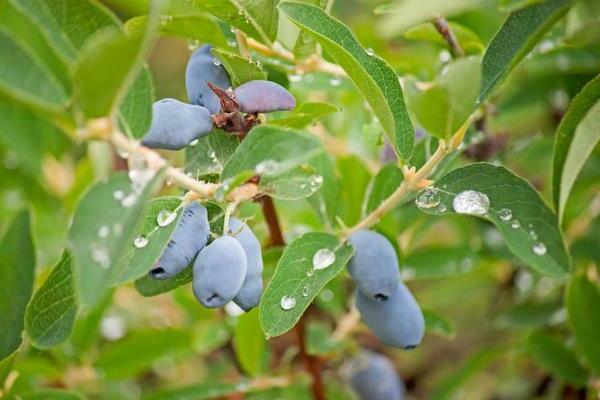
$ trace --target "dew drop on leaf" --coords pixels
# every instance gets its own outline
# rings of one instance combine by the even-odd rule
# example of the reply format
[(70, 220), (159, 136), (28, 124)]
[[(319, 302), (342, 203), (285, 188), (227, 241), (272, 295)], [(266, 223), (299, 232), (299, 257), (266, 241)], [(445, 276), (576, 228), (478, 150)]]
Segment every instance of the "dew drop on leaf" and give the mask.
[(293, 309), (296, 305), (296, 300), (295, 298), (291, 296), (286, 295), (281, 298), (280, 305), (283, 310), (289, 310)]
[(213, 65), (218, 67), (222, 65), (222, 63), (218, 58), (214, 57), (212, 62), (213, 64)]
[(329, 81), (330, 85), (334, 87), (337, 87), (341, 85), (342, 81), (338, 78), (331, 78)]
[(307, 270), (306, 274), (309, 278), (310, 277), (314, 276), (314, 271), (315, 273), (314, 269), (310, 268), (312, 269)]
[(366, 51), (367, 55), (372, 56), (374, 56), (375, 55), (375, 51), (371, 48), (367, 48)]
[(190, 148), (191, 147), (195, 147), (199, 142), (199, 139), (195, 139), (189, 143)]
[(483, 193), (473, 190), (465, 190), (457, 195), (453, 200), (453, 207), (454, 211), (460, 214), (479, 215), (485, 215), (489, 211), (490, 203), (488, 196)]
[(510, 228), (517, 229), (521, 227), (519, 226), (521, 226), (519, 221), (517, 220), (513, 220), (510, 225), (512, 227)]
[(308, 286), (304, 286), (302, 289), (301, 293), (302, 297), (308, 297), (310, 293), (310, 288)]
[(131, 193), (122, 199), (120, 203), (121, 203), (121, 206), (125, 208), (128, 208), (132, 206), (136, 203), (137, 199), (137, 195), (135, 193)]
[(336, 257), (335, 252), (327, 248), (323, 248), (318, 250), (314, 255), (312, 261), (314, 270), (319, 270), (324, 269), (332, 265), (335, 261)]
[(108, 237), (110, 233), (110, 229), (108, 226), (104, 225), (105, 226), (101, 226), (98, 230), (97, 235), (99, 238), (104, 238)]
[(161, 227), (165, 227), (172, 223), (176, 218), (177, 217), (177, 213), (173, 211), (163, 209), (158, 212), (158, 213), (156, 217), (157, 224)]
[(440, 204), (441, 198), (437, 190), (432, 188), (427, 188), (419, 193), (415, 200), (415, 204), (422, 209), (428, 209), (436, 207)]
[(277, 161), (268, 159), (270, 160), (265, 160), (256, 165), (255, 170), (256, 174), (262, 175), (272, 173), (276, 171), (279, 167), (279, 163)]
[(547, 251), (547, 249), (544, 243), (538, 242), (537, 242), (532, 246), (532, 250), (536, 255), (541, 256), (545, 255)]
[(512, 212), (510, 209), (504, 208), (498, 212), (498, 215), (501, 220), (506, 222), (511, 220), (512, 218)]
[(117, 190), (113, 192), (113, 198), (118, 201), (122, 200), (125, 197), (125, 193), (121, 190)]
[(134, 239), (134, 246), (137, 248), (144, 248), (148, 243), (148, 238), (142, 235)]
[(108, 269), (110, 265), (110, 252), (107, 247), (101, 246), (95, 244), (91, 246), (91, 256), (92, 260), (100, 265), (104, 269)]

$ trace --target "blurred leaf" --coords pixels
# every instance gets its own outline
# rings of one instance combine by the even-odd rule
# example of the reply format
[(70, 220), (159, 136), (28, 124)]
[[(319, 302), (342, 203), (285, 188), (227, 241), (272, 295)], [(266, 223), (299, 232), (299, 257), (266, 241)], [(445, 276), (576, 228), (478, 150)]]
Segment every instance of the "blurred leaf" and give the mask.
[(425, 320), (426, 331), (440, 335), (449, 338), (453, 338), (455, 334), (456, 329), (454, 323), (450, 319), (435, 312), (430, 310), (424, 309), (423, 312)]
[[(162, 15), (160, 18), (160, 24), (159, 31), (162, 35), (177, 36), (195, 40), (201, 43), (209, 43), (215, 46), (227, 46), (227, 40), (217, 22), (207, 16), (200, 14), (192, 14), (188, 15)], [(140, 16), (128, 20), (125, 24), (126, 31), (131, 32), (142, 32), (146, 27), (148, 16)]]
[(399, 187), (403, 180), (403, 176), (402, 172), (398, 166), (392, 163), (389, 163), (382, 167), (376, 176), (372, 180), (370, 184), (364, 200), (365, 206), (365, 213), (368, 214), (374, 210)]
[(547, 0), (539, 3), (535, 3), (514, 11), (510, 14), (487, 48), (482, 61), (482, 84), (479, 96), (479, 101), (485, 100), (500, 83), (504, 78), (533, 48), (541, 38), (567, 11), (572, 2), (571, 0)]
[(407, 111), (398, 77), (392, 69), (383, 59), (371, 54), (372, 50), (366, 50), (362, 48), (351, 31), (342, 23), (326, 14), (323, 10), (317, 7), (297, 2), (282, 2), (279, 7), (292, 21), (315, 36), (324, 49), (345, 71), (369, 104), (400, 155), (405, 161), (411, 157), (414, 141), (414, 130)]
[[(460, 45), (467, 54), (478, 54), (485, 48), (481, 40), (475, 32), (464, 26), (455, 22), (449, 21), (448, 23), (449, 27), (456, 37)], [(426, 41), (438, 44), (438, 45), (447, 46), (447, 42), (443, 37), (436, 29), (432, 23), (427, 22), (409, 29), (403, 35), (406, 39)]]
[(216, 58), (221, 61), (231, 80), (232, 86), (235, 87), (252, 80), (267, 80), (267, 75), (258, 64), (233, 53), (221, 49), (213, 48), (211, 51)]
[(221, 398), (238, 393), (245, 393), (252, 390), (243, 380), (235, 383), (227, 383), (213, 382), (175, 388), (160, 389), (149, 395), (150, 396), (143, 397), (144, 400), (200, 400)]
[(600, 217), (596, 217), (591, 221), (589, 229), (585, 235), (577, 238), (571, 245), (571, 251), (574, 257), (584, 257), (596, 263), (597, 266), (600, 266)]
[(124, 97), (119, 107), (118, 115), (122, 131), (132, 138), (138, 139), (144, 136), (150, 127), (152, 118), (153, 86), (149, 68), (144, 66), (139, 73)]
[(494, 321), (497, 326), (512, 329), (521, 329), (550, 326), (560, 322), (566, 314), (566, 310), (559, 304), (555, 302), (546, 302), (537, 304), (522, 304), (509, 307), (500, 311)]
[[(421, 210), (437, 215), (445, 214), (453, 212), (453, 201), (458, 194), (469, 189), (486, 195), (489, 200), (489, 209), (483, 218), (493, 222), (513, 253), (529, 266), (542, 274), (557, 278), (564, 278), (570, 270), (570, 260), (556, 216), (543, 200), (539, 193), (535, 191), (528, 182), (517, 176), (506, 168), (486, 163), (475, 163), (449, 172), (436, 182), (437, 193), (440, 197), (439, 206)], [(470, 200), (470, 206), (476, 205), (477, 200)], [(504, 213), (510, 213), (509, 219)], [(502, 214), (505, 220), (501, 219)]]
[[(265, 290), (260, 305), (260, 320), (263, 331), (268, 337), (281, 335), (293, 327), (325, 284), (339, 274), (354, 252), (351, 245), (341, 243), (337, 237), (329, 234), (312, 232), (303, 235), (295, 240), (287, 247), (278, 263), (275, 273)], [(332, 264), (320, 269), (314, 267), (313, 258), (318, 251), (325, 249), (333, 251), (335, 256)], [(323, 267), (318, 263), (316, 267)]]
[(480, 81), (480, 57), (466, 57), (457, 60), (445, 67), (440, 76), (432, 83), (412, 81), (407, 81), (406, 90), (409, 106), (420, 125), (433, 135), (443, 139), (448, 139), (460, 128), (475, 110)]
[(314, 169), (309, 165), (310, 161), (325, 151), (317, 137), (304, 132), (272, 126), (261, 125), (253, 129), (231, 156), (224, 167), (222, 174), (222, 179), (228, 179), (243, 171), (255, 171), (263, 177), (260, 182), (261, 190), (276, 198), (289, 199), (295, 199), (308, 196), (315, 192), (322, 183), (322, 178), (314, 174)]
[(52, 270), (44, 283), (35, 293), (27, 307), (25, 318), (25, 328), (33, 345), (39, 348), (50, 348), (66, 340), (72, 331), (75, 320), (77, 309), (73, 289), (71, 255), (65, 251), (61, 260)]
[(600, 21), (600, 4), (595, 0), (578, 0), (570, 10), (566, 18), (565, 35), (565, 42), (571, 45), (595, 44), (600, 38), (600, 26), (597, 21)]
[(42, 388), (44, 389), (39, 389), (32, 392), (21, 393), (18, 395), (18, 399), (25, 400), (83, 400), (84, 398), (82, 395), (74, 391), (69, 390), (48, 388)]
[(308, 200), (311, 205), (326, 223), (333, 221), (337, 212), (336, 207), (338, 199), (340, 186), (339, 178), (336, 174), (334, 162), (332, 156), (325, 152), (314, 158), (309, 162), (319, 173), (323, 178), (323, 182), (319, 188)]
[(260, 327), (259, 316), (259, 310), (256, 308), (238, 317), (234, 332), (233, 343), (237, 359), (246, 373), (251, 376), (257, 376), (262, 372), (266, 349), (266, 341)]
[(1, 360), (0, 361), (0, 386), (4, 387), (5, 382), (13, 366), (15, 356), (17, 353), (16, 351), (9, 356), (8, 357)]
[(575, 338), (577, 348), (586, 360), (589, 367), (596, 373), (600, 373), (600, 343), (597, 339), (597, 335), (600, 328), (600, 314), (597, 313), (597, 305), (600, 304), (600, 290), (596, 284), (591, 282), (584, 276), (579, 276), (574, 278), (568, 288), (566, 296), (567, 309), (569, 314), (569, 319)]
[(561, 219), (571, 190), (580, 171), (600, 138), (600, 75), (596, 75), (579, 93), (572, 101), (558, 128), (555, 141), (553, 167), (553, 194), (555, 206), (558, 210), (559, 217)]
[(336, 166), (340, 176), (340, 193), (339, 200), (334, 211), (336, 216), (340, 216), (346, 225), (350, 226), (358, 222), (363, 214), (363, 208), (362, 203), (370, 181), (371, 176), (367, 168), (358, 156), (353, 155), (351, 156), (341, 156), (336, 158)]
[(208, 12), (227, 23), (237, 28), (255, 38), (260, 40), (269, 45), (274, 41), (277, 33), (278, 23), (278, 19), (277, 4), (280, 0), (190, 0), (194, 7), (200, 10)]
[(306, 338), (307, 353), (314, 356), (325, 355), (330, 355), (339, 352), (343, 347), (341, 342), (336, 340), (332, 337), (332, 330), (324, 323), (316, 321), (308, 324)]
[(30, 50), (25, 47), (5, 29), (0, 27), (0, 59), (11, 61), (3, 63), (0, 69), (0, 91), (11, 97), (45, 110), (58, 111), (66, 107), (69, 97), (61, 83), (55, 78), (51, 71), (31, 54)]
[(338, 107), (330, 103), (316, 102), (308, 102), (299, 105), (291, 112), (282, 118), (272, 119), (269, 120), (269, 124), (284, 126), (295, 128), (302, 128), (308, 125), (313, 124), (318, 120), (341, 110)]
[(2, 300), (0, 304), (0, 354), (0, 360), (5, 359), (17, 350), (22, 342), (22, 335), (26, 306), (30, 299), (33, 288), (35, 265), (35, 252), (30, 230), (30, 216), (28, 211), (22, 211), (13, 219), (0, 242), (0, 292)]
[(72, 252), (74, 264), (76, 293), (82, 305), (90, 308), (101, 299), (110, 285), (118, 280), (122, 273), (122, 257), (129, 251), (138, 232), (137, 228), (142, 219), (144, 204), (161, 181), (164, 174), (160, 173), (139, 193), (131, 189), (131, 183), (125, 173), (115, 173), (107, 181), (94, 184), (80, 200), (74, 215), (69, 234), (69, 246)]
[(103, 347), (96, 362), (96, 366), (102, 369), (106, 375), (107, 379), (121, 379), (134, 376), (150, 367), (160, 358), (188, 354), (191, 347), (192, 339), (191, 333), (187, 330), (166, 329), (162, 330), (153, 329), (151, 330), (133, 332), (120, 341), (108, 344)]
[(475, 263), (474, 252), (468, 246), (448, 247), (438, 247), (429, 245), (425, 248), (416, 250), (401, 260), (401, 273), (405, 280), (420, 279), (434, 279), (463, 274), (471, 272)]
[(587, 371), (582, 367), (572, 349), (566, 347), (564, 343), (558, 339), (552, 336), (538, 332), (534, 332), (527, 340), (526, 347), (535, 362), (548, 372), (571, 384), (581, 387), (585, 386), (589, 375)]

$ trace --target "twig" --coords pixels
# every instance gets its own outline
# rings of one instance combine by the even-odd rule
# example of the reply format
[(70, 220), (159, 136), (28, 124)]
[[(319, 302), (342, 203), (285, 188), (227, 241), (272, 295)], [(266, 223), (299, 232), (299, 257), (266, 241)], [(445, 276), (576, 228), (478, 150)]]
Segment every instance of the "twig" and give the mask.
[(337, 341), (341, 340), (345, 338), (350, 335), (360, 320), (360, 314), (357, 309), (353, 304), (348, 313), (344, 314), (340, 319), (335, 330), (332, 335), (332, 338)]
[(261, 202), (262, 210), (263, 214), (268, 227), (269, 233), (269, 246), (281, 246), (285, 245), (285, 243), (273, 200), (271, 197), (264, 195), (257, 198), (257, 201)]
[(466, 55), (464, 51), (450, 27), (447, 20), (440, 16), (436, 16), (432, 22), (434, 26), (447, 43), (453, 56), (456, 57), (462, 57)]
[(312, 375), (312, 388), (313, 396), (315, 400), (325, 400), (325, 391), (321, 376), (321, 367), (322, 361), (317, 357), (312, 356), (308, 354), (306, 347), (305, 329), (304, 324), (305, 319), (303, 315), (293, 329), (296, 335), (300, 349), (300, 354), (304, 361), (307, 371)]

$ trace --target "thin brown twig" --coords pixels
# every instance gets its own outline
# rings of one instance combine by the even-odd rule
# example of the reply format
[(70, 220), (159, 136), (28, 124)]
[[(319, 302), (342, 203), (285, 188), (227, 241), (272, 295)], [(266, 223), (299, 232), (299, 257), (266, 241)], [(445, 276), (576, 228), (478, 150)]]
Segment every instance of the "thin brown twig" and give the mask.
[(450, 27), (447, 20), (441, 16), (435, 16), (432, 22), (434, 26), (447, 43), (453, 56), (456, 57), (462, 57), (466, 55), (464, 51)]

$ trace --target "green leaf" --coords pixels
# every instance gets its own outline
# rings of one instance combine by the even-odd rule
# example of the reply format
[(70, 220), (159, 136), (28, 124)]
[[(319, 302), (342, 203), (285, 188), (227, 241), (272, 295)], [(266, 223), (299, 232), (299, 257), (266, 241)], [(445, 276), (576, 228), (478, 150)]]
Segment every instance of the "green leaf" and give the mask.
[[(422, 211), (439, 215), (453, 212), (453, 201), (457, 194), (467, 190), (473, 190), (488, 196), (490, 207), (484, 218), (494, 223), (511, 251), (526, 264), (542, 274), (557, 278), (564, 278), (570, 270), (570, 261), (558, 223), (557, 217), (531, 185), (505, 168), (486, 163), (475, 163), (450, 172), (436, 182), (436, 192), (440, 197), (440, 205)], [(503, 220), (500, 216), (509, 212), (512, 216), (507, 220)]]
[(260, 183), (261, 191), (267, 193), (276, 198), (287, 199), (294, 199), (309, 196), (315, 192), (321, 184), (323, 178), (315, 174), (315, 170), (309, 165), (310, 161), (324, 152), (324, 148), (316, 137), (307, 133), (273, 126), (262, 125), (253, 129), (230, 157), (222, 172), (222, 179), (224, 180), (232, 177), (243, 171), (255, 171), (262, 176)]
[(318, 120), (341, 110), (338, 107), (330, 103), (318, 102), (307, 102), (296, 107), (292, 112), (287, 114), (285, 117), (276, 119), (269, 120), (269, 124), (284, 126), (295, 128), (301, 128), (314, 123)]
[(453, 338), (455, 334), (455, 326), (453, 322), (449, 319), (433, 311), (429, 310), (422, 310), (425, 318), (425, 324), (427, 332), (433, 333), (449, 338)]
[(368, 186), (372, 178), (370, 172), (359, 157), (355, 155), (336, 158), (336, 166), (340, 176), (340, 191), (339, 200), (335, 210), (336, 215), (340, 217), (346, 225), (350, 226), (358, 223), (363, 215), (363, 200), (368, 190)]
[(233, 344), (237, 359), (245, 372), (251, 376), (256, 376), (260, 374), (263, 369), (263, 362), (265, 359), (266, 341), (260, 327), (258, 308), (253, 310), (238, 317), (233, 336)]
[(102, 369), (108, 379), (122, 379), (132, 377), (150, 367), (161, 357), (173, 357), (188, 354), (192, 344), (192, 331), (185, 329), (167, 329), (161, 330), (153, 329), (134, 332), (118, 342), (112, 343), (103, 347), (96, 362), (96, 366)]
[(214, 130), (210, 134), (199, 139), (196, 145), (186, 147), (186, 157), (185, 170), (196, 177), (201, 177), (208, 174), (220, 174), (228, 161), (240, 143), (239, 139), (234, 135), (229, 134), (221, 130)]
[(401, 273), (405, 280), (434, 279), (443, 278), (468, 273), (473, 269), (474, 261), (474, 253), (468, 246), (448, 247), (443, 247), (429, 246), (425, 248), (416, 250), (406, 257), (401, 262)]
[(25, 327), (33, 345), (39, 348), (49, 348), (61, 343), (67, 339), (73, 328), (77, 311), (77, 306), (74, 295), (71, 257), (69, 253), (65, 252), (61, 260), (52, 270), (45, 282), (35, 293), (26, 310)]
[[(343, 243), (336, 237), (329, 234), (312, 232), (301, 236), (292, 242), (285, 250), (277, 265), (275, 273), (265, 290), (260, 305), (260, 322), (264, 333), (269, 337), (277, 336), (286, 332), (294, 326), (320, 290), (344, 268), (353, 253), (353, 247), (347, 243)], [(318, 269), (313, 268), (313, 258), (318, 251), (325, 249), (335, 252), (335, 261), (326, 268)]]
[(125, 95), (119, 107), (119, 120), (122, 131), (132, 138), (139, 139), (145, 135), (150, 127), (152, 116), (152, 104), (154, 100), (152, 79), (149, 68), (145, 65), (141, 70)]
[(19, 399), (26, 400), (83, 400), (84, 398), (82, 395), (74, 391), (61, 389), (43, 388), (32, 392), (20, 393), (18, 396)]
[(0, 91), (15, 99), (45, 110), (58, 111), (66, 106), (69, 97), (61, 83), (55, 77), (49, 69), (43, 64), (22, 44), (5, 29), (0, 28), (0, 59), (11, 61), (0, 64)]
[(475, 110), (480, 81), (480, 57), (466, 57), (457, 60), (447, 66), (433, 83), (420, 82), (413, 80), (408, 81), (406, 87), (407, 100), (410, 108), (420, 125), (433, 135), (440, 138), (448, 139), (458, 130)]
[(171, 388), (161, 389), (144, 398), (144, 400), (200, 400), (221, 398), (238, 393), (244, 393), (249, 391), (249, 386), (243, 380), (237, 382), (229, 383), (213, 382), (175, 388)]
[(23, 330), (25, 312), (27, 304), (30, 299), (33, 288), (35, 265), (35, 252), (30, 230), (30, 217), (28, 211), (22, 211), (14, 218), (0, 243), (0, 296), (3, 300), (0, 303), (0, 353), (0, 360), (5, 359), (17, 350), (22, 342), (21, 334)]
[(317, 356), (322, 355), (330, 355), (334, 353), (338, 353), (343, 350), (343, 343), (340, 341), (332, 337), (332, 331), (327, 324), (317, 321), (313, 322), (311, 321), (308, 325), (306, 335), (306, 350), (308, 354)]
[(520, 329), (551, 326), (561, 323), (566, 316), (566, 310), (555, 302), (546, 302), (537, 304), (519, 304), (500, 311), (494, 321), (497, 326), (501, 328)]
[(325, 152), (320, 155), (312, 159), (310, 163), (319, 173), (323, 178), (323, 182), (320, 187), (308, 200), (311, 205), (317, 212), (323, 220), (329, 223), (334, 220), (337, 212), (336, 207), (338, 200), (340, 189), (340, 182), (335, 170), (335, 165), (331, 155)]
[(526, 347), (535, 362), (547, 371), (561, 379), (571, 384), (581, 387), (585, 386), (588, 378), (588, 372), (582, 367), (572, 349), (566, 347), (563, 342), (552, 336), (538, 332), (534, 332), (527, 340)]
[(600, 74), (587, 83), (571, 103), (558, 128), (555, 141), (553, 160), (553, 195), (555, 207), (558, 211), (559, 218), (562, 218), (569, 194), (578, 174), (600, 138), (600, 130), (597, 126), (600, 122)]
[[(118, 274), (114, 275), (112, 282), (115, 285), (134, 280), (148, 273), (154, 266), (160, 257), (167, 245), (182, 215), (182, 202), (179, 197), (172, 196), (151, 199), (145, 207), (144, 214), (141, 225), (133, 236), (135, 238), (143, 238), (147, 239), (147, 244), (141, 248), (137, 248), (133, 242), (126, 243), (124, 251), (117, 267)], [(177, 214), (173, 221), (167, 225), (162, 227), (157, 224), (158, 214), (164, 212)]]
[(134, 191), (126, 173), (118, 173), (111, 176), (108, 180), (94, 184), (83, 196), (75, 211), (69, 234), (69, 246), (72, 252), (74, 264), (76, 293), (83, 306), (90, 307), (99, 302), (110, 286), (121, 276), (123, 265), (121, 261), (124, 254), (129, 251), (137, 232), (138, 223), (142, 220), (143, 206), (150, 195), (162, 180), (161, 172), (141, 191)]
[(368, 214), (374, 210), (399, 187), (403, 180), (403, 174), (399, 167), (392, 163), (385, 165), (372, 180), (366, 193), (365, 200), (365, 213)]
[(232, 86), (235, 87), (252, 80), (267, 80), (267, 75), (258, 64), (240, 56), (225, 50), (214, 48), (211, 51), (216, 58), (221, 61), (231, 80)]
[(568, 288), (566, 295), (566, 301), (570, 324), (574, 334), (577, 348), (587, 362), (587, 364), (596, 374), (600, 372), (600, 343), (597, 335), (600, 328), (600, 316), (597, 311), (597, 305), (600, 304), (600, 290), (596, 284), (591, 282), (584, 276), (579, 276), (574, 278)]
[(389, 65), (382, 59), (362, 48), (351, 31), (344, 24), (328, 15), (320, 8), (306, 4), (286, 1), (281, 3), (279, 7), (292, 21), (315, 36), (324, 49), (345, 71), (371, 107), (402, 159), (406, 160), (410, 158), (414, 143), (414, 131), (404, 100), (398, 77)]
[[(447, 23), (456, 37), (460, 45), (467, 54), (477, 54), (481, 52), (484, 47), (481, 40), (475, 32), (465, 26), (451, 21)], [(403, 36), (407, 39), (426, 41), (438, 44), (438, 45), (447, 46), (447, 43), (441, 34), (436, 29), (433, 24), (428, 22), (414, 27), (406, 31)]]
[(479, 101), (485, 100), (500, 83), (509, 72), (533, 49), (535, 45), (550, 28), (556, 22), (566, 13), (573, 0), (547, 0), (539, 3), (535, 3), (512, 12), (510, 14), (487, 48), (482, 61), (482, 84), (479, 96)]
[(237, 28), (255, 38), (260, 40), (269, 45), (274, 41), (277, 34), (278, 22), (278, 14), (276, 6), (279, 0), (190, 0), (193, 6), (200, 10), (208, 12), (227, 23)]
[[(159, 33), (163, 35), (184, 37), (190, 39), (195, 40), (201, 43), (210, 43), (215, 46), (227, 46), (227, 40), (217, 22), (207, 16), (200, 14), (193, 14), (189, 15), (161, 15), (160, 22)], [(148, 18), (147, 16), (140, 16), (128, 20), (125, 24), (126, 31), (131, 32), (141, 32), (145, 29)]]

